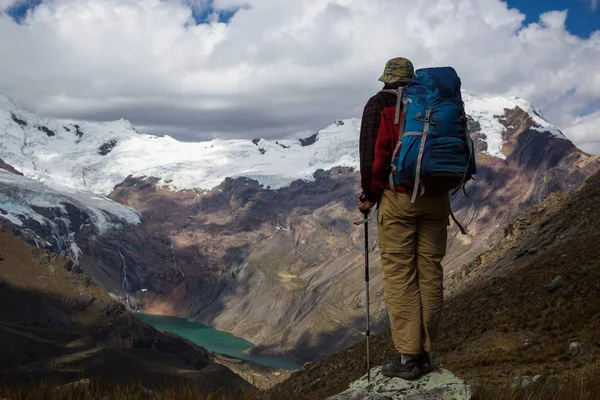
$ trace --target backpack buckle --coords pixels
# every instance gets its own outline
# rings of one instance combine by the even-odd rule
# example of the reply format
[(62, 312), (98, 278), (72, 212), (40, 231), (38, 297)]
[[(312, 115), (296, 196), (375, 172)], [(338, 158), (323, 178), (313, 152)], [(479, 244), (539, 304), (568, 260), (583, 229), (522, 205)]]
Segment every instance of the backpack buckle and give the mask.
[(416, 120), (419, 122), (428, 123), (432, 126), (436, 126), (436, 122), (432, 119), (431, 118), (431, 114), (432, 113), (428, 112), (426, 117), (425, 117), (419, 112), (416, 116)]

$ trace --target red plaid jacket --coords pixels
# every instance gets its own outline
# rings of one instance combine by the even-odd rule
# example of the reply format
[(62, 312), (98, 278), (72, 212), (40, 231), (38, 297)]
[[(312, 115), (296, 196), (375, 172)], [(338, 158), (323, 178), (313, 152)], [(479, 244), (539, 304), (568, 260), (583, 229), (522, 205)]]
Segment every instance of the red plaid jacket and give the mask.
[[(361, 126), (359, 149), (361, 180), (361, 188), (367, 199), (372, 202), (377, 202), (384, 188), (390, 188), (388, 183), (390, 170), (389, 169), (392, 157), (392, 153), (398, 141), (399, 125), (394, 125), (397, 98), (394, 94), (386, 92), (379, 92), (370, 98), (364, 109)], [(404, 187), (396, 186), (396, 191), (407, 191)]]

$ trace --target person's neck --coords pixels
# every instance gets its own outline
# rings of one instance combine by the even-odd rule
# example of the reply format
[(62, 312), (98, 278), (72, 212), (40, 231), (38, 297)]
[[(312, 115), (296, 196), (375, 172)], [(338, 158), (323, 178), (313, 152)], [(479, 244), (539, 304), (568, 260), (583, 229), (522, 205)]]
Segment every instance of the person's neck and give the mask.
[(388, 90), (396, 90), (403, 85), (399, 83), (391, 83), (393, 84), (385, 83), (383, 89)]

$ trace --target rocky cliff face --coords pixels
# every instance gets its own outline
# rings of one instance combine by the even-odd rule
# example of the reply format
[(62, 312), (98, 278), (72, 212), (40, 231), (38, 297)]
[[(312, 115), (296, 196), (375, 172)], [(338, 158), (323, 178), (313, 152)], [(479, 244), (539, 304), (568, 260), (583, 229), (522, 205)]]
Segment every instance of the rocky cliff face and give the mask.
[[(598, 157), (585, 154), (570, 142), (557, 137), (550, 132), (542, 131), (531, 115), (518, 107), (504, 113), (498, 120), (504, 127), (502, 153), (505, 159), (478, 153), (478, 173), (474, 181), (467, 186), (468, 196), (457, 196), (453, 201), (453, 208), (458, 218), (469, 226), (470, 237), (467, 241), (455, 230), (449, 241), (450, 250), (445, 262), (447, 269), (451, 270), (469, 261), (483, 250), (489, 248), (489, 237), (511, 217), (520, 207), (537, 203), (550, 193), (574, 190), (600, 167), (600, 162)], [(478, 148), (485, 148), (485, 143), (482, 138), (485, 134), (479, 125), (472, 123), (470, 128)]]
[[(345, 347), (363, 334), (364, 292), (362, 230), (351, 223), (362, 216), (354, 209), (360, 180), (355, 169), (358, 134), (356, 119), (332, 126), (304, 141), (215, 141), (202, 144), (179, 145), (171, 139), (138, 135), (124, 121), (107, 125), (59, 126), (14, 109), (7, 114), (10, 149), (0, 150), (0, 155), (26, 176), (11, 180), (58, 176), (71, 185), (83, 185), (90, 198), (73, 202), (74, 193), (62, 186), (63, 203), (73, 203), (76, 208), (34, 208), (30, 218), (4, 205), (0, 219), (15, 232), (34, 243), (48, 242), (50, 248), (69, 253), (52, 240), (70, 235), (69, 249), (75, 243), (81, 267), (131, 308), (196, 319), (248, 339), (257, 345), (257, 351), (291, 354), (297, 360), (313, 360)], [(468, 198), (459, 192), (452, 202), (457, 216), (467, 227), (471, 237), (462, 237), (455, 228), (451, 230), (446, 268), (449, 272), (471, 261), (490, 246), (490, 239), (521, 206), (536, 203), (552, 192), (573, 190), (600, 167), (599, 158), (584, 154), (520, 100), (483, 102), (469, 96), (470, 128), (476, 143), (479, 172), (467, 188)], [(376, 238), (376, 225), (371, 222), (372, 304), (374, 329), (382, 329), (386, 323)], [(108, 188), (113, 208), (89, 207), (91, 191)], [(39, 155), (51, 147), (56, 153), (59, 145), (72, 150), (72, 157), (62, 153), (56, 156), (73, 165), (69, 170)], [(121, 224), (102, 231), (102, 224), (82, 223), (86, 217), (114, 215), (107, 221)], [(28, 204), (31, 200), (10, 189), (4, 191), (6, 203)], [(47, 230), (48, 222), (58, 215), (69, 232)], [(57, 135), (49, 136), (34, 126), (47, 126)], [(213, 186), (214, 176), (235, 176)], [(183, 151), (191, 145), (193, 153)], [(111, 143), (98, 152), (103, 143)]]
[[(134, 295), (146, 304), (148, 312), (175, 314), (197, 319), (231, 332), (239, 332), (260, 346), (257, 350), (275, 352), (291, 352), (297, 347), (299, 357), (310, 357), (321, 350), (322, 342), (319, 336), (325, 327), (334, 328), (330, 319), (334, 318), (340, 324), (346, 324), (347, 310), (338, 308), (340, 304), (346, 304), (349, 310), (359, 310), (364, 301), (352, 281), (362, 282), (355, 268), (361, 249), (359, 233), (351, 223), (356, 177), (350, 170), (341, 168), (321, 173), (314, 182), (297, 181), (290, 186), (276, 191), (263, 189), (256, 181), (247, 179), (227, 180), (212, 192), (199, 196), (193, 191), (176, 193), (153, 189), (140, 193), (134, 179), (116, 188), (112, 197), (140, 209), (150, 208), (157, 211), (145, 212), (145, 223), (132, 229), (149, 230), (148, 237), (169, 231), (173, 246), (173, 258), (186, 277), (179, 282), (174, 282), (171, 291), (160, 293), (149, 284), (150, 291)], [(351, 328), (348, 332), (346, 342), (359, 332)], [(159, 207), (176, 201), (177, 207)], [(144, 276), (150, 271), (140, 268), (139, 275)]]

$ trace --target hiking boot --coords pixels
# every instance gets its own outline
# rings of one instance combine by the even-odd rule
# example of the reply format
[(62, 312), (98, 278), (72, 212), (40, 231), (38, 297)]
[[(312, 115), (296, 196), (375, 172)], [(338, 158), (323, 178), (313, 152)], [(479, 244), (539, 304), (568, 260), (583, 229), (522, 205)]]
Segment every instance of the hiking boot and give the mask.
[(424, 353), (423, 355), (419, 356), (418, 360), (418, 364), (421, 371), (423, 375), (427, 374), (434, 371), (438, 369), (436, 365), (432, 362), (428, 353)]
[(384, 365), (382, 369), (382, 374), (387, 377), (396, 377), (401, 378), (407, 380), (414, 380), (419, 378), (422, 374), (421, 370), (419, 366), (419, 360), (416, 358), (409, 360), (403, 364), (400, 356), (393, 361)]

